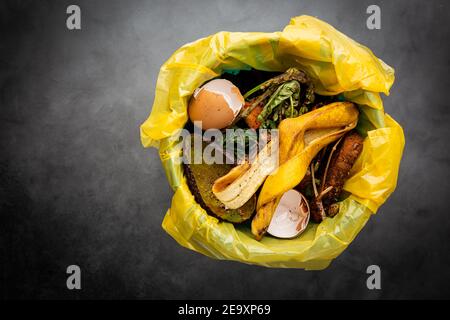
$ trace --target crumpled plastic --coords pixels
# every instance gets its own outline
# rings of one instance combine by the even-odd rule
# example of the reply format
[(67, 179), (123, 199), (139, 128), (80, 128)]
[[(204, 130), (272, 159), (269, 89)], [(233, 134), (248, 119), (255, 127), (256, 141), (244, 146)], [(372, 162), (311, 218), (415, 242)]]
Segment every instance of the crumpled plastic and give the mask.
[[(150, 116), (141, 126), (141, 140), (144, 147), (157, 147), (170, 185), (174, 191), (171, 206), (164, 218), (162, 226), (180, 245), (213, 258), (232, 260), (269, 267), (300, 268), (311, 270), (325, 269), (355, 238), (370, 218), (386, 200), (396, 187), (400, 163), (405, 142), (402, 127), (384, 111), (380, 93), (388, 94), (394, 80), (394, 70), (378, 58), (367, 48), (356, 42), (321, 20), (307, 15), (292, 18), (282, 32), (266, 33), (221, 32), (187, 44), (178, 49), (161, 67), (156, 86), (155, 99)], [(365, 136), (363, 151), (356, 162), (343, 188), (351, 195), (341, 202), (339, 213), (333, 218), (327, 218), (319, 224), (310, 223), (305, 231), (298, 238), (286, 240), (267, 236), (257, 242), (251, 234), (249, 224), (234, 225), (209, 215), (196, 202), (188, 187), (179, 160), (180, 150), (174, 147), (180, 132), (188, 120), (187, 107), (189, 99), (196, 88), (205, 82), (226, 72), (253, 69), (283, 72), (290, 67), (297, 67), (307, 72), (312, 79), (319, 94), (330, 95), (342, 94), (344, 98), (357, 104), (360, 110), (360, 117), (357, 129)]]

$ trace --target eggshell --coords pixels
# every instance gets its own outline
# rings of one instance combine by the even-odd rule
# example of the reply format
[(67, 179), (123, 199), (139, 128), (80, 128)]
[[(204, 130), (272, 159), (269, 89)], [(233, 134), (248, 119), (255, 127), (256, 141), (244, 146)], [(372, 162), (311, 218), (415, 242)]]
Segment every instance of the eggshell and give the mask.
[(302, 194), (295, 190), (291, 189), (283, 194), (273, 216), (267, 232), (272, 235), (279, 238), (292, 238), (298, 236), (306, 227), (309, 221), (310, 212), (308, 203), (306, 199)]
[(201, 121), (203, 130), (212, 129), (222, 129), (230, 125), (238, 114), (245, 102), (238, 88), (229, 81), (224, 79), (214, 79), (195, 91), (190, 101), (188, 109), (189, 117), (192, 122)]

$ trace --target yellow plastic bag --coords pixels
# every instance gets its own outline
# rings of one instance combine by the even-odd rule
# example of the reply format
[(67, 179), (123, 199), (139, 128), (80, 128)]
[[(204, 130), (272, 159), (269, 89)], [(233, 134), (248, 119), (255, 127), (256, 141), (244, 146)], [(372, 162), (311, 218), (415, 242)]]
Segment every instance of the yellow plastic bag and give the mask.
[[(357, 43), (324, 22), (309, 16), (292, 18), (290, 23), (282, 32), (266, 33), (239, 33), (221, 32), (185, 45), (176, 51), (161, 68), (157, 81), (155, 98), (151, 114), (141, 127), (141, 139), (144, 147), (158, 146), (161, 160), (171, 186), (175, 191), (170, 209), (166, 213), (162, 226), (181, 245), (211, 257), (267, 266), (312, 269), (323, 269), (349, 245), (371, 216), (395, 189), (404, 142), (403, 128), (384, 112), (380, 92), (388, 94), (394, 80), (394, 70), (379, 59), (367, 48)], [(188, 101), (194, 90), (206, 81), (230, 70), (246, 70), (251, 68), (267, 71), (283, 71), (292, 66), (305, 70), (313, 80), (318, 93), (328, 95), (343, 93), (346, 99), (357, 103), (361, 112), (358, 129), (365, 134), (364, 149), (351, 171), (351, 176), (343, 188), (352, 194), (341, 203), (338, 215), (333, 218), (327, 218), (320, 224), (311, 223), (299, 238), (288, 240), (277, 239), (267, 236), (260, 241), (254, 240), (248, 225), (234, 225), (209, 216), (195, 201), (186, 183), (181, 165), (176, 161), (180, 154), (174, 147), (179, 129), (183, 128), (188, 119), (187, 112)]]

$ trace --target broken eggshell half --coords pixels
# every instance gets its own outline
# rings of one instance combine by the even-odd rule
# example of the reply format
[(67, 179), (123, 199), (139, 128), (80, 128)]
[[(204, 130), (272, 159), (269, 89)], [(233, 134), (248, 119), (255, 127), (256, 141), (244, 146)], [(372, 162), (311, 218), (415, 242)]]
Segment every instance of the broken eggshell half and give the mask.
[(245, 103), (245, 101), (238, 88), (231, 82), (225, 79), (215, 79), (196, 89), (189, 103), (188, 112), (190, 120), (196, 125), (201, 122), (201, 127), (203, 130), (214, 129), (222, 129), (232, 124), (238, 114)]
[(299, 192), (293, 189), (291, 189), (283, 194), (275, 211), (269, 226), (267, 232), (273, 236), (280, 238), (288, 239), (296, 237), (304, 231), (309, 221), (310, 213), (309, 205), (305, 197)]

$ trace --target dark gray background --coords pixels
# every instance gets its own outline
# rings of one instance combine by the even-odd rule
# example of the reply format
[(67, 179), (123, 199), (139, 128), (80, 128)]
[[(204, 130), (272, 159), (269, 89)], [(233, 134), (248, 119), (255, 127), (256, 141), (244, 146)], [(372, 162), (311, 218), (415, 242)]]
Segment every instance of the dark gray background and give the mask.
[[(450, 298), (449, 189), (449, 65), (449, 1), (178, 1), (6, 1), (1, 1), (0, 148), (1, 266), (0, 289), (3, 298), (293, 298)], [(349, 248), (323, 272), (263, 268), (234, 262), (213, 260), (181, 247), (159, 227), (172, 195), (155, 150), (141, 148), (138, 129), (151, 110), (159, 67), (181, 45), (219, 31), (281, 31), (291, 17), (302, 14), (317, 16), (368, 47), (396, 70), (396, 80), (389, 97), (384, 98), (386, 111), (404, 126), (406, 143), (397, 190), (370, 221)], [(82, 9), (82, 31), (66, 30), (66, 6), (77, 3)], [(66, 290), (66, 266), (77, 263), (82, 269), (82, 291)], [(382, 290), (372, 292), (366, 288), (366, 267), (375, 263), (382, 268)], [(366, 27), (366, 7), (371, 4), (379, 4), (382, 11), (382, 30), (369, 31)]]

